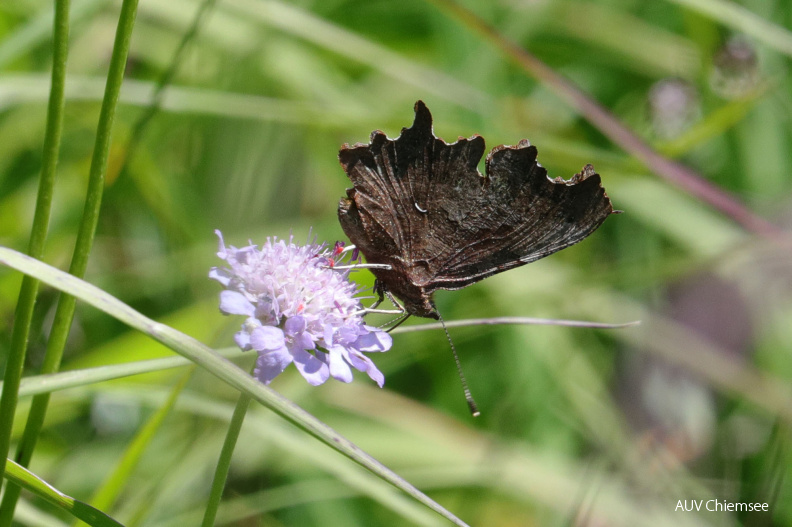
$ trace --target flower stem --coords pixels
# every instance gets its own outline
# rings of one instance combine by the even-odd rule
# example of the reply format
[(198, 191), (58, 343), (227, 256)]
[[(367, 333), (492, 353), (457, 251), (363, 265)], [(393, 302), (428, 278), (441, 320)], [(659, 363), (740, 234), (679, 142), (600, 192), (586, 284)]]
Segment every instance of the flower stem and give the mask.
[(252, 398), (245, 393), (241, 392), (232, 417), (220, 455), (212, 484), (211, 490), (202, 524), (202, 527), (213, 527), (217, 513), (229, 471), (231, 460), (244, 418)]
[[(69, 0), (60, 0), (55, 5), (53, 29), (53, 64), (40, 178), (35, 212), (27, 254), (36, 259), (42, 258), (50, 218), (52, 198), (63, 123), (65, 76), (68, 53), (69, 21)], [(16, 308), (10, 349), (4, 377), (2, 396), (0, 400), (0, 487), (10, 447), (11, 428), (18, 399), (18, 391), (23, 371), (32, 318), (40, 281), (26, 275), (23, 279)], [(4, 515), (5, 507), (0, 505), (0, 519)], [(9, 486), (4, 497), (8, 498)], [(19, 487), (13, 486), (18, 494)]]
[[(90, 170), (85, 206), (69, 271), (75, 277), (84, 277), (98, 221), (112, 133), (112, 126), (127, 59), (131, 34), (137, 9), (138, 0), (123, 0), (99, 120)], [(20, 345), (21, 352), (10, 354), (0, 407), (0, 467), (4, 468), (10, 444), (10, 437), (20, 380), (24, 364), (24, 340)], [(72, 322), (76, 300), (71, 295), (61, 295), (46, 350), (42, 372), (46, 373), (57, 371), (60, 365), (62, 354)], [(26, 465), (29, 461), (41, 428), (49, 399), (47, 393), (35, 398), (17, 456)], [(2, 518), (10, 522), (16, 498), (3, 501)], [(68, 11), (68, 2), (61, 0), (57, 3), (56, 13), (61, 11), (61, 19), (55, 18), (62, 22)], [(65, 52), (61, 63), (65, 63)]]

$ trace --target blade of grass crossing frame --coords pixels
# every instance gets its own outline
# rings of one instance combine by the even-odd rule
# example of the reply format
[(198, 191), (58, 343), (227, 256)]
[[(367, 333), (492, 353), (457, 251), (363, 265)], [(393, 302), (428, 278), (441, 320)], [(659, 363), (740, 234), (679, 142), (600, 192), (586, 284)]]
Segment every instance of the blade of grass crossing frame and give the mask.
[(11, 249), (0, 247), (0, 263), (30, 275), (107, 313), (122, 322), (150, 336), (174, 351), (189, 359), (229, 385), (246, 394), (307, 433), (401, 490), (413, 498), (458, 526), (466, 526), (467, 524), (343, 436), (322, 421), (316, 418), (291, 401), (252, 377), (246, 372), (197, 340), (170, 327), (148, 318), (104, 291), (84, 281)]
[[(109, 153), (114, 117), (127, 60), (131, 36), (137, 10), (138, 0), (123, 0), (120, 13), (98, 125), (90, 169), (85, 204), (69, 271), (73, 276), (81, 277), (85, 274), (99, 216)], [(10, 446), (10, 435), (18, 397), (18, 390), (24, 364), (25, 346), (20, 346), (21, 352), (10, 355), (0, 405), (0, 468), (2, 468)], [(63, 351), (72, 323), (76, 300), (67, 294), (60, 296), (42, 367), (43, 372), (53, 372), (59, 369)], [(38, 397), (30, 413), (18, 456), (23, 465), (28, 464), (42, 425), (48, 402), (48, 395)], [(11, 493), (0, 507), (0, 527), (6, 527), (12, 521), (16, 498)]]
[(698, 12), (733, 29), (744, 33), (788, 56), (792, 57), (792, 32), (781, 26), (765, 19), (736, 3), (725, 0), (666, 0)]
[(75, 499), (61, 492), (31, 472), (12, 461), (7, 459), (7, 466), (4, 477), (17, 486), (26, 489), (35, 495), (47, 501), (57, 507), (71, 514), (78, 519), (93, 527), (124, 527), (121, 523), (99, 510), (85, 503)]
[(438, 7), (441, 11), (458, 20), (469, 29), (494, 46), (543, 84), (550, 87), (556, 95), (576, 110), (591, 124), (614, 143), (641, 161), (646, 167), (666, 181), (680, 188), (731, 218), (747, 230), (776, 241), (782, 236), (779, 228), (751, 210), (735, 196), (704, 178), (701, 174), (660, 154), (631, 130), (612, 113), (552, 68), (519, 45), (503, 36), (499, 31), (472, 11), (453, 0), (426, 0)]
[[(91, 500), (92, 505), (101, 510), (109, 510), (123, 489), (130, 480), (130, 476), (136, 467), (143, 454), (175, 404), (179, 395), (194, 372), (194, 367), (187, 371), (173, 389), (170, 395), (163, 405), (153, 414), (132, 440), (113, 471), (98, 489)], [(76, 526), (83, 525), (77, 521)]]
[[(69, 0), (56, 3), (53, 25), (53, 64), (40, 178), (35, 213), (28, 250), (30, 256), (36, 258), (42, 257), (49, 224), (54, 183), (62, 130), (65, 84), (66, 64), (68, 53), (69, 23)], [(31, 324), (40, 281), (26, 275), (22, 283), (15, 312), (11, 344), (7, 361), (0, 404), (0, 476), (3, 472), (10, 448), (11, 429), (18, 399), (18, 391), (23, 371)], [(2, 504), (11, 501), (11, 513), (7, 513), (5, 505), (0, 505), (0, 525), (10, 524), (15, 498), (8, 500), (9, 493), (7, 488)], [(0, 488), (4, 481), (0, 478)]]
[(250, 396), (241, 392), (235, 407), (217, 464), (207, 505), (201, 527), (213, 527), (215, 521), (230, 467), (232, 457), (246, 413), (251, 401)]

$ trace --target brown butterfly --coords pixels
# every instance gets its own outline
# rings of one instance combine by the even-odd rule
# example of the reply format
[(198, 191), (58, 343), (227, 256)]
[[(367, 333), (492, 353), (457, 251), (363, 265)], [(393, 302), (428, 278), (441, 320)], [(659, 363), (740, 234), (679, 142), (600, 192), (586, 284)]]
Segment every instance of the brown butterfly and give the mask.
[(339, 203), (338, 216), (344, 232), (366, 257), (367, 262), (389, 266), (371, 269), (376, 278), (378, 293), (389, 292), (402, 300), (407, 314), (439, 319), (431, 294), (438, 289), (457, 290), (494, 274), (532, 262), (581, 241), (599, 227), (614, 210), (598, 175), (590, 164), (569, 180), (547, 178), (547, 171), (537, 161), (537, 150), (524, 139), (515, 146), (497, 146), (486, 157), (486, 177), (476, 168), (485, 150), (484, 139), (478, 135), (449, 144), (433, 135), (431, 113), (422, 101), (415, 103), (415, 119), (412, 127), (403, 129), (399, 137), (391, 141), (382, 131), (373, 131), (369, 144), (343, 145), (338, 157), (353, 186)]

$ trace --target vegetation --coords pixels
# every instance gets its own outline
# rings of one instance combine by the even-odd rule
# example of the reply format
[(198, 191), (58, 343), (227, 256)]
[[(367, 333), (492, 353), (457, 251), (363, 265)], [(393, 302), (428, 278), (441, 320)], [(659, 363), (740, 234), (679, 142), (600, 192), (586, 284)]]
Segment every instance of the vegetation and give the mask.
[[(4, 375), (0, 420), (0, 454), (8, 450), (0, 525), (65, 525), (79, 520), (94, 525), (197, 526), (205, 516), (218, 458), (229, 473), (216, 513), (216, 525), (353, 526), (443, 525), (782, 526), (792, 524), (789, 450), (792, 419), (792, 262), (788, 232), (792, 197), (792, 3), (748, 0), (550, 0), (350, 2), (265, 0), (71, 1), (25, 0), (0, 4), (0, 300), (0, 362)], [(459, 291), (436, 294), (438, 309), (448, 322), (489, 317), (534, 317), (616, 323), (641, 319), (641, 326), (612, 330), (524, 324), (477, 324), (449, 329), (482, 416), (470, 418), (445, 334), (414, 317), (394, 332), (392, 349), (373, 358), (386, 379), (383, 389), (359, 372), (353, 382), (311, 386), (291, 367), (266, 388), (249, 375), (255, 356), (235, 350), (233, 336), (242, 320), (218, 313), (218, 286), (207, 273), (218, 264), (216, 228), (230, 245), (262, 244), (268, 236), (344, 240), (335, 210), (349, 183), (336, 158), (342, 143), (366, 142), (376, 128), (393, 137), (412, 122), (414, 102), (421, 99), (431, 108), (436, 134), (448, 141), (480, 133), (490, 147), (530, 139), (551, 177), (568, 177), (593, 163), (615, 207), (623, 211), (579, 245)], [(768, 512), (678, 511), (680, 502), (768, 503)], [(352, 275), (363, 287), (374, 285), (369, 272)], [(388, 316), (372, 315), (368, 323), (385, 324)]]

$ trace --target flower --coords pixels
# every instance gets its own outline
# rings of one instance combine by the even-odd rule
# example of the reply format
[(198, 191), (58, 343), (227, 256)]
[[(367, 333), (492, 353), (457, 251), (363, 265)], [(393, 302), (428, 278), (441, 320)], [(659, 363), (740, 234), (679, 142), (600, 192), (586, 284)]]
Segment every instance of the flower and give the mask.
[(650, 114), (652, 126), (656, 135), (664, 139), (671, 139), (677, 137), (689, 128), (701, 116), (701, 106), (697, 89), (690, 83), (684, 80), (673, 78), (666, 78), (657, 82), (651, 87), (648, 97)]
[(325, 244), (308, 243), (302, 246), (295, 244), (291, 236), (288, 242), (270, 237), (260, 249), (252, 244), (242, 248), (226, 247), (221, 232), (216, 230), (219, 240), (218, 255), (229, 267), (213, 267), (208, 275), (226, 288), (220, 293), (220, 311), (228, 315), (243, 315), (247, 317), (234, 339), (242, 350), (257, 350), (258, 356), (254, 374), (262, 382), (267, 385), (292, 362), (311, 385), (320, 385), (330, 377), (347, 383), (352, 381), (351, 367), (366, 372), (381, 388), (385, 378), (364, 352), (384, 352), (391, 348), (392, 340), (388, 333), (363, 323), (357, 285), (348, 280), (349, 270), (334, 269), (338, 258), (343, 258), (343, 244), (338, 242), (331, 252)]
[(736, 99), (750, 95), (751, 91), (757, 88), (761, 79), (760, 65), (756, 49), (748, 40), (740, 36), (732, 36), (726, 42), (716, 53), (713, 59), (710, 77), (710, 84), (714, 92), (725, 99)]

